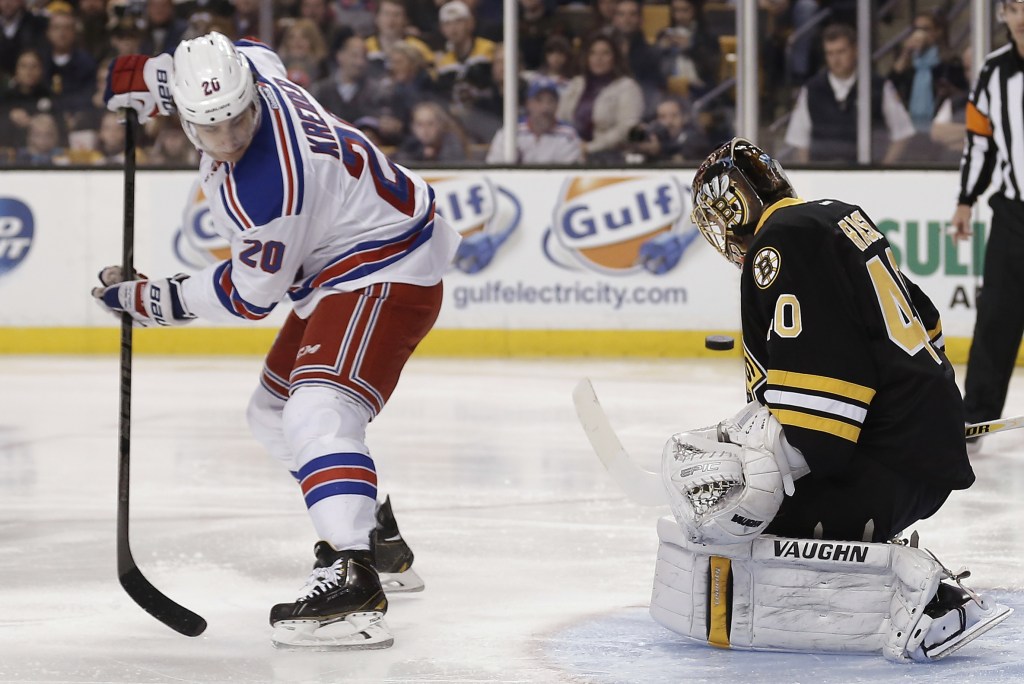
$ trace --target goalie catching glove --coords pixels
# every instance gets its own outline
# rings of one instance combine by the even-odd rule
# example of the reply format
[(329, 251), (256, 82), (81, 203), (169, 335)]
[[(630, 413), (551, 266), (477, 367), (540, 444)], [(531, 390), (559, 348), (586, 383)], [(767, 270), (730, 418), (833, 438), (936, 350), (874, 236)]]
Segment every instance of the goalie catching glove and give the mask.
[(163, 54), (157, 57), (150, 57), (143, 55), (127, 55), (116, 58), (112, 61), (108, 72), (104, 98), (107, 108), (112, 111), (118, 111), (125, 108), (133, 108), (137, 113), (139, 122), (144, 123), (154, 116), (161, 115), (165, 116), (174, 112), (175, 108), (171, 91), (171, 84), (173, 80), (173, 59), (170, 54)]
[(733, 418), (722, 421), (715, 427), (675, 434), (669, 439), (663, 451), (662, 474), (674, 516), (692, 542), (706, 544), (731, 544), (747, 542), (761, 534), (777, 513), (784, 496), (795, 491), (794, 480), (810, 472), (801, 452), (786, 441), (781, 426), (766, 407), (752, 401)]
[(143, 279), (124, 281), (121, 266), (110, 266), (103, 269), (98, 276), (103, 286), (92, 289), (92, 295), (102, 307), (116, 314), (128, 313), (139, 327), (182, 325), (194, 319), (195, 315), (188, 310), (182, 297), (181, 284), (190, 276), (180, 273), (168, 278), (156, 280)]

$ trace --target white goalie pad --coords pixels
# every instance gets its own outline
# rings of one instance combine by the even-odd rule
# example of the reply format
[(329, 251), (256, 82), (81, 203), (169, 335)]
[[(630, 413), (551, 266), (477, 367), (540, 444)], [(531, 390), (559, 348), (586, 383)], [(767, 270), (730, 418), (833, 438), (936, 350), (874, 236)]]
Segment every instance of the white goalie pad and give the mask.
[(882, 653), (891, 660), (906, 660), (923, 638), (918, 624), (941, 579), (949, 574), (927, 551), (896, 544), (861, 543), (781, 538), (765, 535), (744, 544), (704, 546), (691, 543), (673, 520), (665, 517), (658, 524), (660, 543), (650, 610), (653, 619), (677, 634), (719, 647), (771, 651), (831, 653)]

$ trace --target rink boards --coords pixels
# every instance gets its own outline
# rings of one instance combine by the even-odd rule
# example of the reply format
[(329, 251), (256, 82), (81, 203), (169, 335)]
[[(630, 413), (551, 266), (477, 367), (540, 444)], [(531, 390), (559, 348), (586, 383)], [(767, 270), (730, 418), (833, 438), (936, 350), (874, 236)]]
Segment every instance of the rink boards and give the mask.
[[(422, 172), (435, 189), (438, 209), (464, 237), (463, 251), (445, 278), (445, 302), (435, 330), (422, 345), (421, 353), (458, 356), (693, 356), (713, 354), (702, 347), (707, 333), (738, 334), (738, 274), (700, 237), (690, 220), (690, 169), (650, 171), (623, 169), (604, 172), (478, 170)], [(0, 353), (113, 353), (117, 347), (116, 321), (93, 303), (88, 293), (100, 268), (120, 260), (122, 227), (122, 175), (120, 171), (6, 171), (0, 201)], [(957, 244), (947, 234), (958, 185), (955, 171), (874, 171), (854, 172), (793, 172), (790, 177), (802, 198), (838, 198), (861, 205), (888, 237), (900, 268), (932, 297), (942, 314), (949, 353), (954, 362), (964, 361), (973, 325), (975, 294), (981, 280), (988, 206), (979, 202), (973, 241)], [(140, 171), (136, 180), (136, 268), (152, 276), (197, 272), (228, 255), (225, 242), (213, 233), (204, 199), (195, 195), (192, 172)], [(139, 331), (135, 348), (141, 353), (258, 354), (267, 348), (288, 307), (283, 306), (259, 323), (215, 324), (200, 321), (175, 330)]]

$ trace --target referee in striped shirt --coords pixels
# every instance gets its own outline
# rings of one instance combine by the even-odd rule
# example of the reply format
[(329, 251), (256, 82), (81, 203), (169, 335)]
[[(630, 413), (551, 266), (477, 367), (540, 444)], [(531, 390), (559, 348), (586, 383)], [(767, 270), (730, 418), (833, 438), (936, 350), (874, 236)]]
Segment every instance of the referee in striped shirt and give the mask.
[[(971, 423), (999, 418), (1003, 410), (1011, 375), (1024, 330), (1024, 0), (1003, 0), (998, 9), (1012, 39), (1009, 44), (991, 53), (984, 63), (966, 110), (966, 142), (960, 170), (961, 179), (958, 205), (952, 219), (956, 239), (971, 236), (971, 207), (996, 175), (1001, 187), (989, 199), (993, 214), (984, 266), (984, 286), (977, 302), (975, 329), (968, 359), (964, 400), (966, 419)], [(979, 444), (969, 444), (969, 451), (976, 452)]]

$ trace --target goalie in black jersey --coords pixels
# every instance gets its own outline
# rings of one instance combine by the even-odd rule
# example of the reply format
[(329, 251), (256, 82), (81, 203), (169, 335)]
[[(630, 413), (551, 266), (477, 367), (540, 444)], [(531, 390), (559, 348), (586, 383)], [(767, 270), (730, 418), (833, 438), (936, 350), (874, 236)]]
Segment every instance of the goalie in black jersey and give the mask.
[(655, 619), (676, 632), (723, 647), (826, 652), (881, 652), (893, 660), (934, 659), (947, 655), (1007, 617), (1011, 611), (968, 590), (928, 552), (893, 540), (912, 524), (935, 513), (953, 490), (968, 488), (975, 479), (964, 444), (964, 406), (943, 346), (938, 312), (926, 295), (900, 272), (887, 241), (862, 208), (836, 199), (801, 201), (778, 162), (749, 141), (736, 138), (709, 155), (693, 180), (693, 219), (705, 238), (742, 272), (740, 285), (742, 330), (749, 404), (737, 415), (711, 428), (674, 434), (665, 447), (662, 471), (675, 518), (659, 523), (660, 548), (651, 611)]
[(886, 541), (912, 523), (934, 513), (953, 489), (965, 489), (975, 481), (964, 444), (964, 410), (952, 367), (945, 356), (939, 313), (926, 295), (899, 271), (887, 240), (861, 207), (833, 199), (810, 201), (799, 200), (780, 165), (753, 144), (739, 138), (710, 155), (694, 178), (694, 219), (704, 236), (730, 261), (741, 268), (741, 314), (748, 398), (768, 407), (783, 427), (789, 443), (801, 451), (811, 471), (794, 496), (786, 498), (767, 532), (791, 536), (819, 536), (841, 540)]

